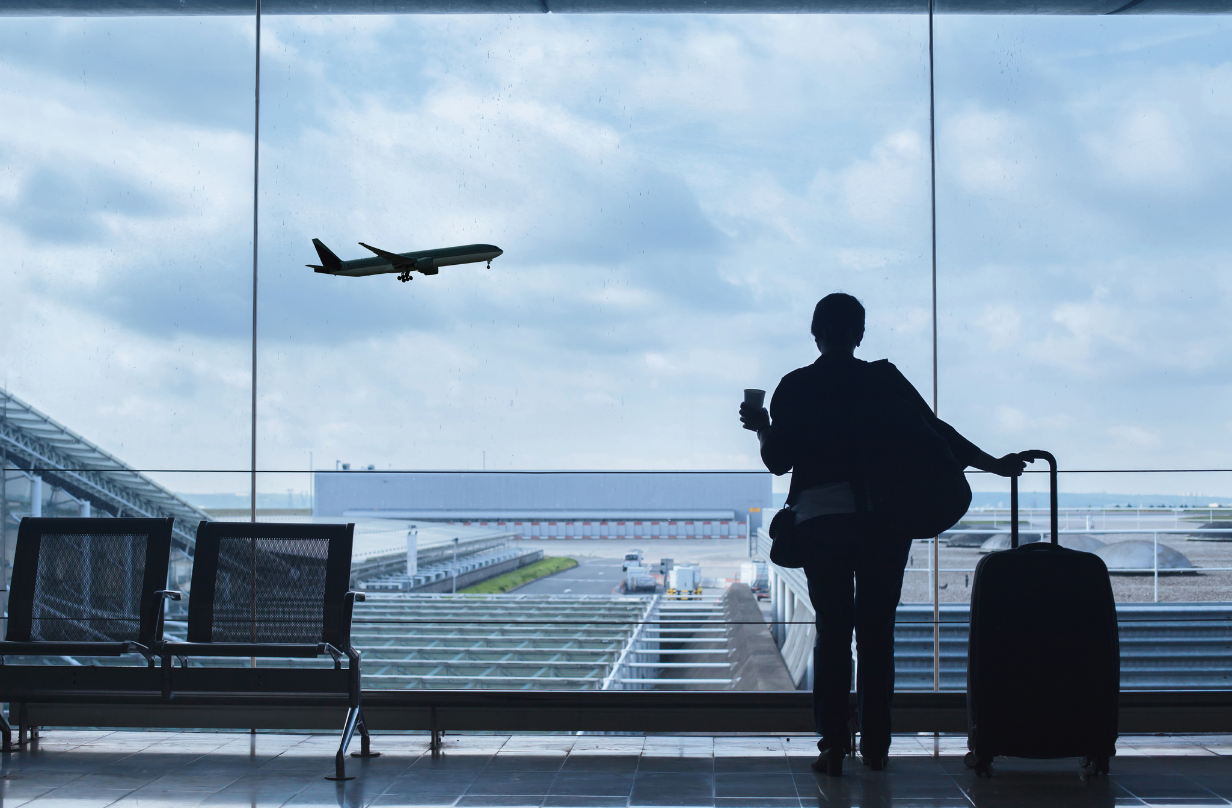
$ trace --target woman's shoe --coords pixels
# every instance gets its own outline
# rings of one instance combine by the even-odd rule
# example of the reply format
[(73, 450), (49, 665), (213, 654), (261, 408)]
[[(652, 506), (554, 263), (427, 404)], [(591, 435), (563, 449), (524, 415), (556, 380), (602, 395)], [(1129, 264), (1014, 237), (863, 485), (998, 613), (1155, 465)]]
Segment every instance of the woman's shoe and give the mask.
[(888, 755), (884, 753), (876, 753), (870, 754), (866, 753), (862, 755), (863, 764), (870, 767), (871, 771), (881, 771), (885, 769), (888, 764)]
[(827, 774), (832, 777), (841, 777), (842, 773), (843, 759), (846, 755), (841, 751), (836, 751), (827, 749), (822, 752), (815, 761), (810, 764), (811, 769), (818, 773)]

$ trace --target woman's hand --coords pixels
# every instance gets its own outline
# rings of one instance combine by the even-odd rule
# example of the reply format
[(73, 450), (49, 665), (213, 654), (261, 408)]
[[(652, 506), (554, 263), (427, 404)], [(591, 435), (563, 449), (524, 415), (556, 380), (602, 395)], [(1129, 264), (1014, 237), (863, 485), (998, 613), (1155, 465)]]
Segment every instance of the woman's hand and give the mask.
[(1019, 476), (1023, 473), (1026, 463), (1021, 459), (1019, 455), (1011, 453), (996, 459), (984, 470), (1005, 477), (1014, 477)]
[(754, 432), (758, 432), (770, 426), (770, 417), (768, 412), (764, 407), (756, 408), (752, 407), (746, 403), (742, 403), (739, 410), (740, 420), (744, 428)]

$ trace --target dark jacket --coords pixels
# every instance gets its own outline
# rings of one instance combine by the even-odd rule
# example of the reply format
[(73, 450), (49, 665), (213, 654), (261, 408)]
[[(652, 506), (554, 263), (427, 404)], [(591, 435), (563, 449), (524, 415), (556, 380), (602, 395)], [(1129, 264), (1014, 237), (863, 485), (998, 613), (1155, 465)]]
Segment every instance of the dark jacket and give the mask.
[(762, 444), (761, 455), (768, 469), (776, 475), (793, 472), (787, 504), (794, 504), (801, 491), (824, 483), (855, 482), (858, 457), (853, 416), (863, 390), (871, 388), (861, 382), (874, 367), (878, 384), (871, 386), (880, 395), (898, 395), (921, 412), (936, 432), (947, 441), (956, 459), (964, 466), (971, 466), (984, 452), (935, 415), (924, 399), (894, 365), (888, 362), (870, 363), (842, 353), (822, 355), (811, 365), (795, 370), (783, 377), (773, 395), (770, 408), (772, 424)]

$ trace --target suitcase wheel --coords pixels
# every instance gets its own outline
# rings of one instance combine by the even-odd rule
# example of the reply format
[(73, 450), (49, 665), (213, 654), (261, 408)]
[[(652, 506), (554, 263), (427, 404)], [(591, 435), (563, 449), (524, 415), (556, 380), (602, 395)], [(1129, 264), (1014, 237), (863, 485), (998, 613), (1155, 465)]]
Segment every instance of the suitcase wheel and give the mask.
[(1084, 757), (1080, 759), (1081, 766), (1095, 775), (1105, 775), (1109, 774), (1110, 766), (1110, 757), (1106, 755), (1096, 756)]
[(969, 768), (974, 769), (977, 776), (992, 777), (992, 758), (982, 758), (978, 756), (973, 752), (967, 752), (964, 757), (964, 764)]

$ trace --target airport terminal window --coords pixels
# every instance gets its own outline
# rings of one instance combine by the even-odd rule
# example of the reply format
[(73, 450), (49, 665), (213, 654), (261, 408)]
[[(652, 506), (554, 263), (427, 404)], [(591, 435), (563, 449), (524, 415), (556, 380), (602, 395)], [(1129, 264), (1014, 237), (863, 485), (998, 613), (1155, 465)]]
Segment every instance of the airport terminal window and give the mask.
[[(119, 464), (146, 469), (243, 469), (248, 455), (247, 361), (251, 296), (251, 210), (244, 193), (251, 185), (251, 24), (227, 18), (6, 18), (0, 23), (4, 120), (0, 128), (0, 174), (4, 175), (0, 219), (7, 257), (0, 278), (0, 428), (4, 470), (0, 511), (7, 581), (20, 516), (110, 515), (171, 495), (137, 480)], [(243, 490), (245, 476), (195, 473), (159, 476), (165, 489), (179, 493)], [(77, 485), (60, 471), (35, 471), (55, 449), (65, 450), (52, 465), (80, 462), (99, 470), (93, 483)], [(166, 500), (193, 533), (193, 508)], [(182, 554), (172, 566), (186, 573)]]
[[(868, 350), (893, 357), (926, 389), (930, 383), (928, 233), (924, 22), (918, 18), (548, 15), (544, 16), (268, 18), (263, 137), (260, 422), (262, 467), (304, 468), (311, 450), (321, 467), (453, 469), (761, 469), (755, 442), (733, 415), (744, 387), (773, 387), (782, 375), (816, 357), (807, 325), (819, 289), (841, 286), (866, 298), (872, 314)], [(394, 253), (487, 242), (505, 251), (492, 261), (442, 267), (436, 275), (335, 277), (305, 267), (321, 263), (311, 239), (318, 238), (342, 261), (374, 256), (357, 242)], [(856, 42), (870, 36), (899, 53), (886, 70), (869, 68)]]
[[(4, 428), (33, 435), (40, 412), (121, 464), (105, 471), (149, 500), (173, 496), (179, 518), (249, 519), (251, 307), (258, 306), (257, 518), (358, 520), (354, 583), (373, 595), (356, 619), (360, 644), (406, 646), (367, 672), (376, 687), (632, 687), (726, 687), (736, 675), (715, 651), (743, 617), (766, 616), (784, 664), (775, 688), (808, 685), (811, 616), (798, 579), (766, 567), (764, 525), (787, 489), (768, 477), (734, 415), (743, 387), (765, 387), (816, 356), (806, 329), (816, 298), (837, 288), (858, 295), (870, 312), (862, 358), (890, 357), (931, 402), (933, 377), (927, 21), (923, 16), (267, 16), (262, 23), (259, 287), (252, 284), (253, 20), (241, 18), (18, 20), (0, 24), (7, 79), (5, 227), (14, 259), (3, 277)], [(938, 403), (941, 416), (993, 455), (1039, 446), (1060, 458), (1065, 539), (1118, 559), (1117, 599), (1143, 621), (1199, 619), (1180, 605), (1227, 600), (1230, 475), (1157, 472), (1222, 466), (1227, 242), (1226, 227), (1227, 33), (1208, 18), (941, 17), (936, 36)], [(902, 650), (901, 689), (933, 688), (934, 592), (945, 643), (961, 643), (973, 564), (1006, 534), (1005, 481), (973, 473), (973, 509), (938, 548), (918, 541), (909, 561), (899, 625)], [(17, 516), (112, 512), (7, 447), (1, 514), (10, 559)], [(335, 278), (342, 261), (473, 244), (394, 274)], [(1023, 479), (1024, 538), (1045, 532), (1043, 476)], [(1147, 670), (1138, 683), (1199, 687), (1198, 679)], [(961, 688), (961, 658), (950, 654), (939, 685)], [(653, 476), (577, 473), (681, 470), (732, 474)], [(550, 567), (555, 573), (506, 597), (503, 589)], [(731, 581), (753, 586), (738, 605), (722, 600)], [(472, 649), (450, 661), (427, 647)], [(1141, 469), (1137, 474), (1075, 473), (1075, 469)], [(470, 600), (434, 597), (477, 586)], [(1216, 606), (1199, 618), (1229, 623)], [(186, 581), (187, 550), (172, 573)]]

